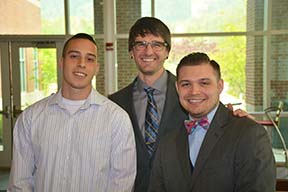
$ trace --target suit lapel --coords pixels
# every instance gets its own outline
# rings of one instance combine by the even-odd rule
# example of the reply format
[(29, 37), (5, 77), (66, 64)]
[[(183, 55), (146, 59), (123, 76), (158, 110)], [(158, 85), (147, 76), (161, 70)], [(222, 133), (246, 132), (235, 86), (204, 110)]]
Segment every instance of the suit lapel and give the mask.
[(191, 188), (193, 188), (197, 182), (198, 177), (199, 179), (199, 173), (200, 175), (202, 170), (203, 172), (203, 168), (209, 159), (209, 157), (214, 148), (224, 133), (226, 129), (225, 126), (228, 122), (228, 116), (229, 110), (221, 103), (220, 103), (218, 108), (212, 121), (205, 137), (201, 146), (193, 172), (192, 179)]
[[(159, 133), (160, 135), (167, 132), (168, 131), (164, 129), (167, 127), (171, 127), (169, 125), (171, 121), (171, 114), (173, 114), (178, 106), (179, 104), (178, 97), (175, 86), (175, 80), (176, 82), (175, 76), (174, 76), (168, 71), (167, 70), (168, 76), (167, 86), (166, 95), (165, 99), (166, 98), (160, 124)], [(174, 119), (175, 121), (179, 119)], [(182, 121), (182, 119), (179, 120)], [(183, 114), (185, 114), (184, 112)]]
[(191, 184), (192, 179), (191, 178), (192, 175), (191, 170), (191, 165), (189, 155), (189, 151), (188, 136), (183, 122), (183, 127), (181, 127), (181, 129), (178, 133), (177, 137), (176, 138), (176, 144), (178, 160), (184, 176), (185, 182), (186, 180), (188, 187), (190, 182)]

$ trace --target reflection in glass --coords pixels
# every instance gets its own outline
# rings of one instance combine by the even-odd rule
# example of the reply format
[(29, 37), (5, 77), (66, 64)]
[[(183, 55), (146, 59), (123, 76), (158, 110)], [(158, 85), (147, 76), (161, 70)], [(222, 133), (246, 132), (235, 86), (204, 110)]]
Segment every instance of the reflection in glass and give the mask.
[(206, 37), (176, 38), (172, 38), (172, 48), (168, 59), (165, 63), (165, 68), (175, 74), (177, 65), (181, 58), (188, 54), (192, 52), (204, 52), (208, 54), (210, 58), (216, 61), (220, 64), (221, 68), (222, 77), (225, 82), (224, 90), (221, 95), (221, 101), (224, 103), (242, 103), (242, 106), (236, 106), (245, 109), (245, 91), (246, 79), (245, 75), (246, 53), (246, 38), (242, 36), (232, 36), (230, 37)]
[(20, 48), (19, 51), (20, 76), (21, 86), (21, 110), (25, 109), (26, 107), (47, 96), (57, 91), (57, 71), (56, 53), (56, 49), (42, 49), (31, 47), (27, 48)]
[(272, 29), (279, 30), (287, 30), (288, 28), (287, 15), (287, 11), (288, 7), (287, 0), (279, 0), (277, 1), (271, 1), (272, 5)]

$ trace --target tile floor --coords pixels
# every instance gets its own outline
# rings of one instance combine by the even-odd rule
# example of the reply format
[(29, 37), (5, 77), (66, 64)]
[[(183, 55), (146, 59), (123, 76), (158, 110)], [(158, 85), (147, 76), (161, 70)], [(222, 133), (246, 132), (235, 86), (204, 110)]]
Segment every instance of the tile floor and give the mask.
[(0, 192), (6, 192), (8, 182), (9, 174), (9, 170), (0, 170)]
[[(0, 192), (6, 192), (9, 176), (9, 170), (1, 170), (0, 168)], [(275, 156), (276, 161), (279, 162), (284, 162), (285, 160), (285, 158), (283, 154), (283, 150), (275, 149), (273, 149), (273, 152)], [(288, 179), (288, 169), (284, 168), (277, 168), (277, 178), (283, 178)]]

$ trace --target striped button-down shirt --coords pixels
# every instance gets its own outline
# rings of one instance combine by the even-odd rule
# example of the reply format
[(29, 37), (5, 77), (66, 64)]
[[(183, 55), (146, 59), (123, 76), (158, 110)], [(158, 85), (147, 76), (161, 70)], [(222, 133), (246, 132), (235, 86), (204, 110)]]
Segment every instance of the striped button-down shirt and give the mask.
[(15, 125), (13, 136), (14, 138), (12, 168), (9, 181), (8, 191), (66, 192), (95, 192), (97, 191), (102, 192), (109, 191), (113, 192), (128, 191), (132, 190), (136, 173), (136, 151), (133, 131), (130, 119), (126, 112), (107, 98), (99, 94), (96, 90), (92, 89), (91, 93), (85, 102), (75, 113), (71, 114), (65, 107), (62, 100), (61, 91), (42, 100), (34, 104), (25, 110), (19, 117)]

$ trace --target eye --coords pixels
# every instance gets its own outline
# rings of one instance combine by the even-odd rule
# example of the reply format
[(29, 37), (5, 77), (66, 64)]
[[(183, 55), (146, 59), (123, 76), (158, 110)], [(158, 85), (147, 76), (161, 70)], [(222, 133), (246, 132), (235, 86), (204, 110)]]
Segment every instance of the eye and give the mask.
[(96, 58), (95, 60), (95, 57), (89, 57), (88, 56), (87, 61), (91, 62), (95, 62)]
[(180, 86), (184, 88), (186, 87), (189, 87), (190, 85), (190, 83), (188, 82), (182, 82), (181, 81)]
[(69, 58), (74, 59), (80, 58), (79, 57), (79, 55), (77, 54), (72, 53), (74, 54), (69, 54)]
[(206, 80), (202, 81), (199, 83), (203, 86), (206, 86), (210, 84), (210, 81)]
[(148, 44), (144, 41), (138, 41), (134, 43), (134, 46), (137, 48), (142, 48), (146, 47), (146, 44)]
[(138, 47), (142, 48), (146, 47), (146, 42), (138, 42), (138, 44), (136, 44)]
[(161, 49), (163, 46), (164, 45), (160, 42), (152, 42), (152, 46), (157, 49)]

